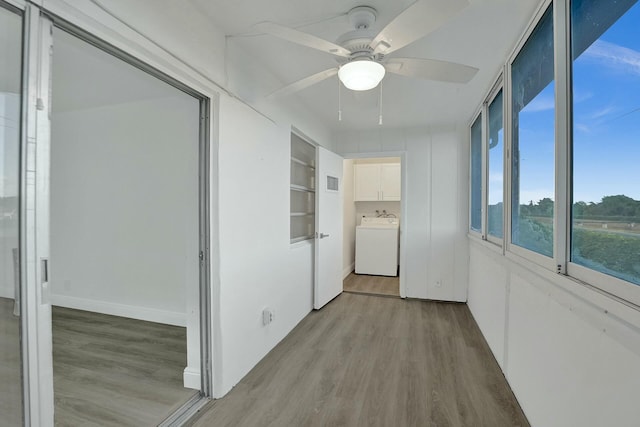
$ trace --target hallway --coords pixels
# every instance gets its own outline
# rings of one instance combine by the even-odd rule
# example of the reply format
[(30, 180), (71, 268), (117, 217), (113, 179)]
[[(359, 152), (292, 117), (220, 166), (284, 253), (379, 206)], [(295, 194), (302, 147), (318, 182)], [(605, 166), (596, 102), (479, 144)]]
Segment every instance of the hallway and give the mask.
[(469, 311), (466, 305), (390, 298), (344, 293), (319, 311), (312, 312), (281, 342), (225, 397), (207, 405), (193, 426), (440, 426), (509, 427), (529, 425)]

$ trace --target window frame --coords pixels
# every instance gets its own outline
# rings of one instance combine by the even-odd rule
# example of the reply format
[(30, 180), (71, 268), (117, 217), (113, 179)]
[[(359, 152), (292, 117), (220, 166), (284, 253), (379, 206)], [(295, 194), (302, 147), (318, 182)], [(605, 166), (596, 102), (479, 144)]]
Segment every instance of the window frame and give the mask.
[(559, 221), (558, 226), (562, 228), (563, 244), (559, 248), (563, 256), (558, 262), (558, 272), (600, 290), (616, 298), (620, 298), (635, 305), (640, 307), (640, 285), (635, 284), (608, 274), (571, 262), (572, 217), (572, 185), (573, 181), (572, 168), (573, 158), (572, 154), (573, 134), (573, 80), (572, 35), (572, 0), (556, 0), (559, 5), (554, 12), (554, 17), (561, 32), (554, 41), (554, 45), (559, 42), (556, 48), (559, 56), (559, 61), (563, 61), (561, 68), (555, 71), (564, 79), (562, 114), (561, 118), (565, 120), (563, 128), (559, 127), (555, 130), (563, 139), (563, 147), (557, 147), (563, 157), (565, 166), (564, 172), (561, 168), (562, 164), (557, 162), (556, 175), (566, 172), (559, 177), (565, 180), (557, 185), (557, 190), (563, 198), (563, 207), (565, 215), (564, 221)]
[[(485, 239), (484, 203), (486, 190), (484, 167), (484, 136), (485, 132), (484, 127), (485, 126), (484, 119), (484, 103), (477, 110), (468, 126), (469, 146), (469, 178), (468, 182), (469, 188), (469, 203), (468, 222), (469, 220), (468, 232), (477, 238)], [(480, 230), (476, 230), (472, 228), (472, 207), (473, 161), (472, 138), (472, 129), (474, 125), (480, 119), (481, 135), (480, 143), (481, 147), (480, 158), (480, 184), (481, 188), (480, 203), (480, 213), (481, 217), (480, 222)]]
[[(503, 72), (501, 71), (488, 94), (483, 105), (484, 114), (483, 133), (483, 157), (484, 171), (483, 176), (485, 184), (483, 188), (483, 193), (484, 233), (486, 240), (499, 246), (504, 247), (505, 225), (506, 221), (504, 215), (505, 209), (506, 183), (506, 147), (507, 143), (505, 129), (505, 97)], [(489, 193), (488, 188), (490, 176), (489, 161), (490, 152), (489, 151), (489, 133), (490, 125), (489, 108), (498, 95), (502, 91), (503, 96), (502, 109), (503, 131), (503, 140), (502, 161), (503, 167), (502, 171), (503, 175), (503, 183), (502, 187), (503, 195), (503, 219), (502, 223), (503, 233), (503, 237), (501, 238), (490, 234), (488, 225), (489, 217)]]
[[(504, 223), (506, 227), (505, 234), (505, 251), (513, 258), (523, 258), (552, 271), (556, 271), (556, 250), (555, 245), (557, 240), (556, 236), (557, 230), (556, 224), (558, 199), (557, 189), (558, 181), (554, 175), (554, 179), (556, 190), (554, 196), (554, 255), (549, 257), (518, 245), (512, 242), (512, 187), (513, 169), (512, 164), (513, 124), (513, 112), (512, 67), (514, 62), (536, 29), (549, 7), (553, 8), (552, 14), (554, 33), (554, 81), (556, 81), (554, 89), (555, 114), (557, 115), (558, 85), (556, 80), (557, 60), (557, 50), (555, 46), (555, 35), (557, 31), (555, 19), (555, 8), (559, 1), (545, 0), (540, 5), (532, 19), (529, 23), (526, 30), (515, 46), (505, 65), (505, 110), (505, 146), (507, 150), (505, 176), (505, 205), (506, 203)], [(556, 116), (554, 125), (555, 145), (557, 151), (557, 136), (558, 122)], [(556, 154), (555, 164), (556, 174), (558, 166), (558, 157)]]
[[(571, 262), (571, 205), (572, 177), (573, 104), (571, 34), (571, 0), (543, 0), (508, 57), (500, 73), (469, 124), (469, 138), (472, 127), (478, 117), (482, 117), (482, 233), (471, 229), (471, 209), (469, 209), (469, 235), (474, 238), (480, 235), (482, 239), (493, 243), (486, 248), (496, 248), (496, 244), (501, 244), (505, 258), (521, 264), (539, 267), (562, 276), (581, 286), (591, 289), (617, 301), (640, 309), (640, 286), (596, 270)], [(554, 63), (554, 133), (555, 141), (554, 178), (553, 257), (548, 257), (512, 243), (512, 200), (511, 187), (513, 174), (511, 156), (513, 136), (512, 115), (513, 100), (512, 81), (512, 65), (550, 7), (552, 8)], [(504, 161), (503, 210), (504, 238), (500, 239), (488, 235), (488, 195), (487, 191), (488, 177), (488, 107), (501, 88), (503, 92)], [(471, 176), (468, 184), (471, 190)]]

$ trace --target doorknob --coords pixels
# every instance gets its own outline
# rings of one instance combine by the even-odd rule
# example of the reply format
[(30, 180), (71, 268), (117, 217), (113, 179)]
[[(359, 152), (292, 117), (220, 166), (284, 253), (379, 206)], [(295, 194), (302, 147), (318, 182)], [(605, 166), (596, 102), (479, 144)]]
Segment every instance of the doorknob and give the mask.
[(322, 239), (330, 236), (329, 235), (329, 234), (320, 233), (319, 236), (320, 239)]

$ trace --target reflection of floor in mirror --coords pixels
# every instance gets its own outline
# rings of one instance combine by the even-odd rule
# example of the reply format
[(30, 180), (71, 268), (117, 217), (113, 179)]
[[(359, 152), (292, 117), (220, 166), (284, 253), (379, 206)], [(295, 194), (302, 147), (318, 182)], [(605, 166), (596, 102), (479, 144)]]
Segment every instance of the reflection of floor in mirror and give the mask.
[(22, 396), (20, 364), (19, 318), (13, 315), (14, 303), (13, 299), (0, 298), (0, 413), (1, 415), (0, 424), (9, 426), (18, 425), (22, 425), (22, 405), (21, 407)]
[(179, 327), (58, 307), (53, 307), (53, 339), (55, 407), (55, 424), (62, 426), (89, 425), (112, 426), (149, 426), (156, 425), (197, 392), (183, 387), (183, 371), (186, 366), (186, 328)]

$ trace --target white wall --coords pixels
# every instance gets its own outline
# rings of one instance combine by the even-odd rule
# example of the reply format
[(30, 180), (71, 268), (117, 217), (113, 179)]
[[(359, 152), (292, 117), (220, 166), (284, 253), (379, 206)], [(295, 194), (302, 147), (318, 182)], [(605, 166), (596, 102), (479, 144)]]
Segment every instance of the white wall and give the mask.
[(455, 128), (419, 128), (421, 129), (380, 130), (365, 132), (342, 132), (335, 134), (336, 144), (342, 154), (374, 154), (378, 157), (385, 157), (385, 153), (406, 153), (406, 161), (403, 166), (406, 170), (406, 200), (407, 212), (402, 214), (407, 220), (401, 224), (401, 232), (404, 239), (403, 269), (405, 280), (407, 297), (456, 301), (466, 301), (467, 291), (468, 246), (466, 241), (467, 205), (467, 196), (458, 183), (465, 179), (466, 170), (459, 167), (460, 159), (466, 156), (464, 141), (456, 132)]
[(640, 418), (640, 408), (637, 403), (637, 392), (640, 381), (640, 312), (574, 281), (543, 270), (523, 261), (519, 262), (503, 256), (486, 242), (470, 239), (469, 306), (532, 426), (558, 427), (573, 426), (637, 426)]
[[(220, 104), (220, 139), (225, 142), (220, 147), (219, 203), (220, 211), (220, 314), (221, 336), (221, 371), (216, 379), (221, 395), (236, 383), (312, 309), (313, 246), (311, 240), (291, 245), (289, 239), (290, 126), (277, 126), (235, 100), (224, 98)], [(275, 320), (268, 326), (262, 326), (262, 312), (267, 306), (275, 312)]]
[(81, 110), (54, 113), (52, 120), (51, 181), (51, 274), (52, 301), (57, 305), (186, 326), (186, 290), (188, 285), (197, 287), (198, 279), (198, 101), (180, 93), (177, 97), (148, 100)]
[(343, 229), (343, 278), (345, 278), (355, 269), (355, 241), (356, 219), (356, 205), (354, 201), (354, 160), (350, 159), (346, 159), (343, 163)]

